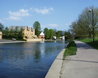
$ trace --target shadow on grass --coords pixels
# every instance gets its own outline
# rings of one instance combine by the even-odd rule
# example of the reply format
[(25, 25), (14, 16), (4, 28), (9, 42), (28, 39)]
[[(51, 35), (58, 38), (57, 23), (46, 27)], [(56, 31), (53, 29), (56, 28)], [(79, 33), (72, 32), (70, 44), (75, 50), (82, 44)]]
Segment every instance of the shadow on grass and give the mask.
[(93, 43), (93, 40), (90, 38), (86, 38), (84, 39), (80, 39), (78, 40), (86, 43), (92, 47), (96, 49), (98, 49), (98, 39), (97, 37)]
[[(77, 43), (78, 48), (85, 49), (91, 49), (93, 48), (89, 45), (85, 45), (84, 43)], [(86, 42), (86, 44), (87, 44), (87, 43)]]
[(85, 42), (88, 44), (93, 47), (93, 48), (98, 49), (98, 41), (93, 41), (95, 42)]

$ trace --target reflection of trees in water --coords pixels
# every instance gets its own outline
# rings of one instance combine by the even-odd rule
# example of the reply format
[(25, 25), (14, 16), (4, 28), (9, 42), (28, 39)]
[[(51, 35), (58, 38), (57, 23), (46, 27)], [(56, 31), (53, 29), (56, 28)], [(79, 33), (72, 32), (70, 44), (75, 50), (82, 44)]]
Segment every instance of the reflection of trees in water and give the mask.
[(37, 62), (40, 60), (41, 56), (41, 47), (40, 49), (41, 45), (39, 42), (39, 44), (35, 46), (34, 55), (34, 61)]
[(3, 55), (1, 52), (3, 51), (1, 49), (0, 52), (0, 63), (4, 60)]
[[(17, 45), (13, 44), (2, 45), (2, 47), (0, 47), (0, 61), (7, 60), (11, 61), (9, 62), (13, 61), (11, 62), (24, 59), (28, 59), (28, 60), (33, 57), (34, 57), (35, 61), (38, 61), (41, 57), (41, 53), (43, 50), (44, 49), (40, 46), (43, 46), (39, 43), (24, 43), (20, 44), (15, 44)], [(20, 47), (17, 47), (18, 46)]]
[(40, 61), (41, 55), (41, 54), (40, 50), (36, 50), (34, 56), (34, 61), (36, 62)]
[(25, 57), (23, 50), (19, 50), (7, 49), (3, 50), (5, 49), (1, 50), (0, 51), (0, 61), (7, 60), (11, 61), (15, 61), (19, 59), (24, 59)]
[[(2, 62), (3, 60), (9, 60), (11, 62), (12, 61), (22, 60), (22, 59), (25, 59), (30, 56), (29, 55), (32, 55), (33, 52), (32, 52), (32, 48), (31, 48), (32, 46), (30, 45), (30, 46), (28, 46), (29, 44), (26, 43), (16, 43), (16, 44), (3, 44), (3, 45), (0, 45), (0, 59)], [(30, 54), (28, 55), (28, 54)], [(26, 44), (27, 44), (27, 45)]]
[(40, 61), (41, 57), (42, 59), (42, 55), (43, 57), (47, 55), (48, 56), (54, 53), (55, 51), (56, 53), (58, 49), (59, 51), (61, 47), (62, 49), (62, 43), (58, 43), (48, 42), (43, 43), (37, 42), (33, 42), (35, 43), (24, 43), (10, 44), (5, 44), (1, 45), (0, 43), (0, 62), (2, 62), (4, 60), (10, 60), (8, 61), (13, 62), (19, 60), (26, 59), (24, 60), (28, 59), (27, 60), (31, 59), (37, 62)]
[(58, 50), (62, 49), (62, 45), (63, 47), (62, 43), (55, 43), (51, 42), (53, 43), (47, 42), (45, 48), (45, 55), (47, 55), (47, 56), (53, 53), (58, 51)]
[[(9, 72), (10, 70), (11, 75), (12, 74), (14, 70), (17, 76), (17, 73), (21, 73), (20, 74), (23, 72), (25, 76), (25, 73), (32, 73), (33, 76), (34, 72), (36, 72), (39, 76), (39, 73), (44, 73), (45, 70), (45, 74), (47, 70), (48, 70), (52, 63), (55, 58), (60, 50), (61, 50), (63, 45), (61, 44), (63, 43), (56, 43), (50, 42), (46, 43), (48, 42), (43, 43), (37, 42), (33, 43), (32, 42), (28, 43), (24, 43), (12, 44), (0, 45), (0, 68), (1, 70), (8, 73), (8, 75), (10, 75)], [(8, 69), (10, 69), (8, 72), (5, 70)]]

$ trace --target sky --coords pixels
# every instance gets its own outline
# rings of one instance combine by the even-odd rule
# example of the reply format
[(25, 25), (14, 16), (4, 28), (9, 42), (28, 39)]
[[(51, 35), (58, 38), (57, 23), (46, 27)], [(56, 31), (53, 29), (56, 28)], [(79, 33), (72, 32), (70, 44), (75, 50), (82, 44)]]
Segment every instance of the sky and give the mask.
[(33, 24), (35, 21), (39, 21), (41, 25), (42, 30), (47, 27), (48, 28), (52, 28), (58, 30), (68, 30), (70, 27), (71, 23), (77, 20), (79, 15), (80, 15), (85, 8), (93, 6), (96, 7), (98, 7), (98, 0), (0, 0), (0, 23), (1, 23), (5, 26), (33, 26)]

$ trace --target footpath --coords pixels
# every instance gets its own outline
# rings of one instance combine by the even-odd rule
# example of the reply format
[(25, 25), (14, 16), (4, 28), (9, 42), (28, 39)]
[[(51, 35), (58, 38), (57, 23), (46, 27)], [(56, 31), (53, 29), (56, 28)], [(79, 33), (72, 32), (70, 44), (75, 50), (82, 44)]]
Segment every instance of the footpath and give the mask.
[(84, 43), (79, 41), (75, 41), (77, 46), (77, 54), (76, 55), (67, 57), (63, 62), (63, 63), (62, 73), (60, 74), (62, 74), (60, 78), (98, 78), (98, 50), (94, 49), (88, 45)]

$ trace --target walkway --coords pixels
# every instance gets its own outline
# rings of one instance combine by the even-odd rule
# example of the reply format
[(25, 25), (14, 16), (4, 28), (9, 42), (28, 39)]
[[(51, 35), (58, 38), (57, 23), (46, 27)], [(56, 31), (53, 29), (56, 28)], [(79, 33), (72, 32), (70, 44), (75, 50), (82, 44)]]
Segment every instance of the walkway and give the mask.
[(67, 58), (66, 59), (63, 64), (62, 73), (61, 78), (98, 78), (98, 50), (94, 49), (86, 44), (82, 42), (78, 41), (76, 41), (77, 47), (78, 47), (77, 51), (77, 55), (71, 56)]

